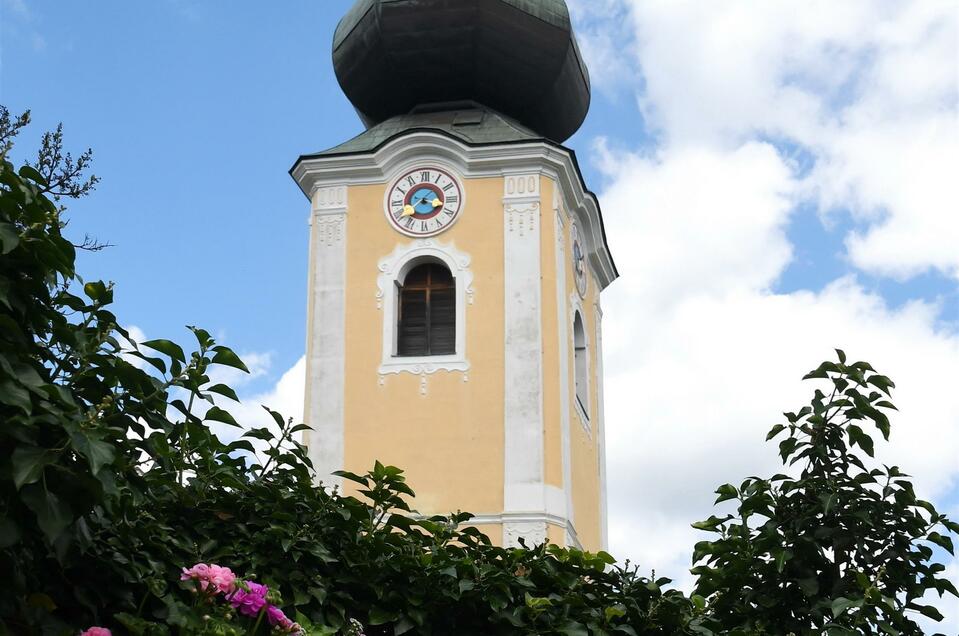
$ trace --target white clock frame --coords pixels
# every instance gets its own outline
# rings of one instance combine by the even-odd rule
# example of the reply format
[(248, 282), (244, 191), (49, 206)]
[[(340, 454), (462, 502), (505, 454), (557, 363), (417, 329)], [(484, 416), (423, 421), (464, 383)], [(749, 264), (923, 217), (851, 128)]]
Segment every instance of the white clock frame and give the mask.
[[(391, 228), (401, 234), (416, 239), (425, 239), (437, 236), (455, 225), (462, 215), (466, 206), (466, 196), (463, 184), (458, 175), (451, 169), (445, 166), (434, 163), (424, 164), (409, 165), (391, 176), (384, 194), (383, 211), (387, 221)], [(433, 231), (425, 233), (412, 232), (400, 226), (396, 221), (391, 211), (390, 205), (393, 192), (402, 179), (414, 173), (429, 170), (442, 173), (454, 183), (457, 193), (459, 204), (453, 217), (449, 223)]]

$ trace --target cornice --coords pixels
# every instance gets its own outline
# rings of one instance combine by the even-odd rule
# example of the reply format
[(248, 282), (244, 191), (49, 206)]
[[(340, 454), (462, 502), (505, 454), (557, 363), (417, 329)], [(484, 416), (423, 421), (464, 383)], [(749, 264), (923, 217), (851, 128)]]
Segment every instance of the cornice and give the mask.
[(573, 150), (545, 141), (539, 141), (472, 146), (441, 132), (429, 130), (415, 130), (390, 139), (371, 152), (359, 154), (316, 155), (300, 157), (289, 172), (305, 195), (311, 198), (318, 188), (387, 183), (391, 177), (417, 162), (430, 161), (444, 163), (456, 169), (464, 178), (503, 177), (520, 173), (540, 174), (557, 180), (567, 210), (578, 222), (591, 265), (603, 290), (619, 276), (607, 244), (600, 206), (596, 196), (586, 188)]

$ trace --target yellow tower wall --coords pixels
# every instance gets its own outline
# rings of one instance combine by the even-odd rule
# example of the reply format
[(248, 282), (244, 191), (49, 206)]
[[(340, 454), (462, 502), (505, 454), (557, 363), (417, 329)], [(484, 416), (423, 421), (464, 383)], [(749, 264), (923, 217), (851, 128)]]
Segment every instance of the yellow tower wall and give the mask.
[[(583, 186), (571, 156), (540, 143), (521, 150), (514, 147), (471, 149), (431, 133), (413, 133), (366, 157), (316, 157), (295, 166), (294, 175), (313, 201), (309, 311), (307, 421), (314, 430), (304, 435), (320, 477), (328, 486), (341, 483), (329, 474), (339, 468), (362, 474), (378, 461), (402, 468), (417, 497), (410, 505), (425, 516), (465, 510), (477, 515), (476, 525), (497, 543), (552, 541), (597, 550), (605, 547), (605, 527), (599, 293), (616, 275), (602, 236), (598, 206)], [(390, 356), (397, 273), (423, 249), (450, 265), (457, 282), (457, 306), (465, 309), (456, 360), (425, 362)], [(434, 165), (458, 176), (466, 203), (454, 225), (426, 241), (395, 231), (383, 212), (386, 191), (396, 176), (418, 165)], [(576, 401), (572, 308), (581, 310), (588, 342), (589, 418), (583, 417)], [(588, 286), (583, 296), (576, 289), (571, 231), (575, 225), (588, 258)], [(356, 493), (353, 483), (341, 482), (346, 493)]]
[(344, 441), (345, 466), (354, 471), (367, 470), (376, 460), (402, 468), (417, 496), (413, 506), (423, 514), (440, 514), (461, 510), (484, 514), (503, 510), (503, 296), (502, 179), (475, 179), (463, 181), (469, 208), (452, 228), (434, 240), (453, 244), (470, 255), (472, 260), (474, 300), (466, 309), (468, 373), (441, 371), (424, 376), (402, 373), (380, 377), (378, 370), (382, 354), (383, 309), (377, 307), (377, 262), (401, 243), (413, 240), (390, 229), (381, 210), (386, 184), (354, 187), (350, 190), (350, 222), (347, 241), (347, 270)]

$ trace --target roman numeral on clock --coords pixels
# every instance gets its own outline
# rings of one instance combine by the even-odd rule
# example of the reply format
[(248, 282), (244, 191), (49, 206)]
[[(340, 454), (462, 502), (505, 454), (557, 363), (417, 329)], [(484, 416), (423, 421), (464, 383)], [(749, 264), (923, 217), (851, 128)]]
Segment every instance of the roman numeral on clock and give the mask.
[(446, 201), (448, 203), (458, 203), (459, 199), (457, 195), (451, 195), (447, 196)]
[(426, 183), (430, 182), (430, 173), (429, 171), (425, 171), (421, 173), (420, 180), (421, 183)]

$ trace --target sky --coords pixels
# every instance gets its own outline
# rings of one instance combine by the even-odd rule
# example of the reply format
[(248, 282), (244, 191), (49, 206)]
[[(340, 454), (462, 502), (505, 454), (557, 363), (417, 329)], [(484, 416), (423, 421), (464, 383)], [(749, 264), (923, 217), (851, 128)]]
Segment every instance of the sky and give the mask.
[[(601, 201), (611, 249), (622, 276), (603, 294), (611, 552), (687, 584), (691, 545), (702, 537), (688, 524), (709, 516), (716, 486), (779, 469), (774, 448), (762, 442), (769, 427), (806, 402), (813, 388), (800, 378), (839, 346), (897, 381), (892, 441), (880, 447), (881, 459), (914, 475), (919, 493), (959, 518), (959, 4), (954, 0), (765, 0), (569, 0), (575, 27), (591, 73), (594, 100), (585, 126), (569, 141)], [(186, 324), (202, 325), (245, 356), (254, 373), (230, 378), (246, 399), (239, 413), (254, 422), (261, 402), (295, 417), (302, 413), (306, 294), (308, 203), (286, 172), (298, 155), (331, 147), (361, 132), (362, 126), (335, 82), (329, 55), (333, 28), (351, 0), (290, 0), (278, 3), (183, 0), (71, 2), (52, 0), (0, 0), (0, 102), (16, 112), (32, 108), (34, 123), (14, 151), (26, 157), (42, 132), (63, 121), (70, 149), (93, 147), (100, 184), (93, 196), (71, 205), (69, 232), (77, 239), (89, 234), (113, 247), (79, 258), (84, 278), (116, 281), (117, 313), (141, 337), (187, 340)], [(947, 620), (936, 630), (959, 633), (959, 601), (942, 603)], [(959, 581), (959, 562), (952, 560), (949, 573)]]

